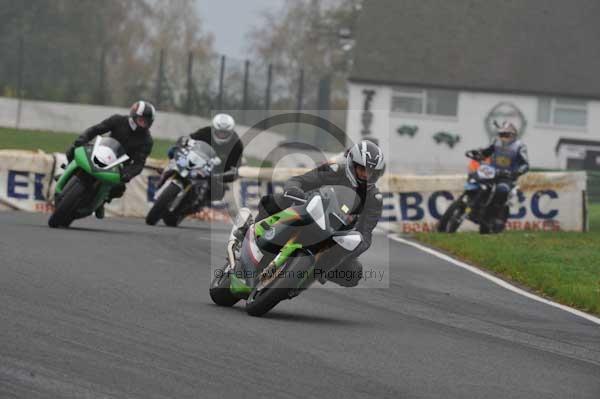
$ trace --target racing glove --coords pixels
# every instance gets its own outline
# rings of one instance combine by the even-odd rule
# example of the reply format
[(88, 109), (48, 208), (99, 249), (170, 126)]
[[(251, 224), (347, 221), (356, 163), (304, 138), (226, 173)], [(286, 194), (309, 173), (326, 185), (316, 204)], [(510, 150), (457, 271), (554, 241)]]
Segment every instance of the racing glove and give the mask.
[(129, 175), (131, 174), (126, 170), (122, 170), (124, 171), (121, 171), (121, 181), (124, 183), (128, 183), (134, 176)]

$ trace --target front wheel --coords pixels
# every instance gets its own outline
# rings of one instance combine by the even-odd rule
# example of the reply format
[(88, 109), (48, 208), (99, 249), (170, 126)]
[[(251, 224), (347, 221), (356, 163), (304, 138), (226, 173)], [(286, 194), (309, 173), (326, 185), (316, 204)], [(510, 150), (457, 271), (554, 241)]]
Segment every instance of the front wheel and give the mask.
[(146, 217), (146, 224), (151, 225), (155, 225), (168, 211), (170, 205), (174, 200), (182, 189), (179, 186), (172, 182), (171, 182), (160, 195), (156, 200), (153, 206), (148, 213)]
[(466, 210), (466, 205), (462, 200), (458, 200), (453, 202), (443, 215), (440, 220), (437, 229), (438, 232), (453, 233), (457, 231), (460, 226), (462, 222), (462, 218)]
[(86, 191), (86, 185), (76, 176), (72, 176), (65, 186), (61, 194), (60, 200), (57, 201), (55, 209), (48, 221), (48, 225), (52, 228), (63, 227), (68, 227), (75, 218), (75, 213), (77, 210)]
[(314, 260), (311, 256), (295, 256), (289, 260), (290, 264), (282, 271), (283, 275), (278, 276), (274, 281), (260, 291), (255, 288), (250, 294), (246, 303), (246, 310), (249, 315), (257, 317), (263, 316), (283, 300), (289, 299), (298, 294), (299, 290), (304, 288), (306, 278), (313, 278), (309, 276), (310, 268)]

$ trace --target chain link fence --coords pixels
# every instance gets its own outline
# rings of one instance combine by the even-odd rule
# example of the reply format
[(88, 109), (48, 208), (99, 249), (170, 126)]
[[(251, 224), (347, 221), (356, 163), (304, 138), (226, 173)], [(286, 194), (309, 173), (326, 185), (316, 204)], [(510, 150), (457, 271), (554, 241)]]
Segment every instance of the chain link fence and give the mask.
[[(145, 54), (144, 62), (132, 62), (133, 57), (113, 51), (92, 50), (83, 57), (85, 61), (76, 65), (71, 60), (80, 60), (82, 56), (74, 57), (70, 48), (43, 48), (38, 44), (16, 37), (0, 39), (0, 96), (59, 102), (121, 106), (125, 107), (140, 98), (153, 101), (158, 109), (208, 117), (218, 110), (229, 110), (240, 124), (252, 124), (248, 114), (251, 110), (254, 120), (258, 110), (266, 117), (281, 111), (316, 111), (322, 116), (336, 115), (335, 125), (345, 129), (345, 117), (338, 111), (346, 109), (345, 77), (342, 73), (336, 74), (311, 73), (303, 69), (292, 69), (250, 60), (238, 59), (217, 54), (173, 53), (163, 50)], [(297, 126), (282, 126), (283, 133), (291, 139), (316, 140), (314, 132), (308, 132)], [(335, 83), (337, 90), (331, 90)]]

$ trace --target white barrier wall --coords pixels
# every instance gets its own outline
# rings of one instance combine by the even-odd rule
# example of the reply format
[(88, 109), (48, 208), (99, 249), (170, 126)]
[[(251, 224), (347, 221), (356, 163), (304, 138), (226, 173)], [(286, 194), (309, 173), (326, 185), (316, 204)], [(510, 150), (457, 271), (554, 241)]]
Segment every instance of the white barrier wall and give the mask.
[[(0, 97), (0, 127), (60, 132), (81, 133), (86, 129), (114, 114), (128, 114), (129, 110), (125, 108), (92, 105), (26, 100), (22, 100), (20, 116), (18, 110), (19, 100), (12, 98)], [(156, 119), (151, 129), (152, 136), (156, 138), (175, 140), (180, 136), (189, 134), (210, 124), (210, 120), (205, 118), (158, 110)], [(285, 137), (273, 131), (262, 132), (258, 135), (252, 135), (250, 127), (238, 125), (236, 130), (246, 142), (245, 155), (264, 160), (265, 155), (271, 153), (276, 150)], [(292, 156), (288, 163), (298, 162), (298, 156)], [(250, 133), (252, 139), (243, 136)]]
[[(522, 193), (512, 207), (507, 228), (516, 230), (555, 231), (583, 231), (586, 225), (585, 204), (586, 172), (555, 172), (551, 173), (530, 173), (518, 181)], [(380, 225), (391, 230), (405, 233), (433, 231), (438, 220), (452, 200), (462, 192), (465, 176), (460, 175), (432, 176), (414, 176), (386, 175), (381, 180), (380, 188), (383, 194), (384, 207)], [(24, 151), (2, 150), (0, 154), (0, 209), (16, 209), (34, 212), (52, 212), (51, 202), (54, 183), (52, 176), (60, 172), (60, 166), (64, 161), (64, 155)], [(215, 208), (198, 213), (198, 218), (227, 220), (227, 206), (234, 212), (238, 207), (246, 206), (255, 209), (262, 194), (282, 191), (284, 182), (291, 176), (303, 173), (304, 169), (279, 168), (274, 170), (243, 167), (239, 169), (241, 178), (233, 184), (223, 203), (215, 204)], [(165, 162), (150, 160), (144, 172), (130, 182), (123, 198), (112, 201), (107, 207), (107, 215), (112, 216), (144, 217), (153, 203), (158, 177), (157, 169)], [(474, 224), (467, 223), (460, 229), (469, 230), (474, 228)]]

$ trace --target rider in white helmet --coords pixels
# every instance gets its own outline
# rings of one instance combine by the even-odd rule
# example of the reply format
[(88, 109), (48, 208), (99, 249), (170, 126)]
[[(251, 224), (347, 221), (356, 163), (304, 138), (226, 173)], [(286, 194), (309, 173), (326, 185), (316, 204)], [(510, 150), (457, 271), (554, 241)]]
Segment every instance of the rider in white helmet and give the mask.
[[(232, 171), (236, 172), (241, 162), (244, 147), (238, 135), (235, 131), (235, 121), (233, 117), (224, 113), (219, 113), (213, 117), (211, 125), (201, 128), (188, 136), (183, 136), (178, 139), (177, 145), (188, 145), (195, 141), (202, 141), (207, 143), (212, 146), (221, 161), (220, 165), (216, 166), (215, 173), (222, 173)], [(211, 192), (211, 196), (212, 200), (219, 200), (223, 198), (224, 193), (224, 189), (218, 189)], [(174, 147), (169, 150), (169, 158), (173, 157)]]

